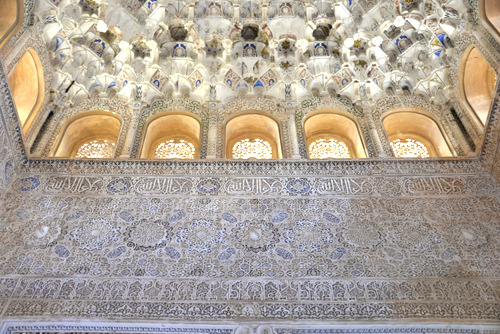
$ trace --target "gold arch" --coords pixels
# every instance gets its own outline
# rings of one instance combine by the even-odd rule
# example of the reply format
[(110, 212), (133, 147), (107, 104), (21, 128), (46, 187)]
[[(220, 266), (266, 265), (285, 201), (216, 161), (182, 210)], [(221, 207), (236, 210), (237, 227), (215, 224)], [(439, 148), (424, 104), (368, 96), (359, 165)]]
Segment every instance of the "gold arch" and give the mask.
[(22, 24), (24, 19), (24, 0), (9, 0), (7, 1), (2, 1), (2, 7), (0, 13), (0, 48), (14, 35), (14, 33), (18, 30)]
[(9, 77), (9, 82), (12, 92), (13, 97), (21, 124), (25, 135), (35, 119), (43, 104), (45, 88), (44, 78), (42, 65), (37, 54), (33, 49), (28, 49), (23, 55), (12, 72)]
[(155, 149), (162, 143), (168, 140), (184, 140), (193, 144), (195, 148), (195, 157), (199, 157), (201, 129), (201, 120), (195, 115), (188, 112), (178, 111), (166, 111), (155, 115), (147, 121), (141, 142), (139, 157), (145, 159), (155, 159)]
[(449, 144), (445, 134), (436, 118), (431, 114), (423, 110), (415, 108), (398, 108), (386, 112), (382, 117), (382, 122), (390, 142), (397, 139), (411, 139), (419, 141), (424, 144), (427, 148), (431, 157), (446, 157), (453, 156), (454, 152)]
[(493, 31), (496, 38), (500, 40), (500, 3), (496, 0), (479, 0), (479, 11), (481, 19), (485, 22), (486, 26), (490, 28)]
[(467, 49), (462, 58), (460, 70), (460, 77), (459, 81), (462, 100), (466, 108), (473, 116), (474, 121), (481, 129), (485, 126), (488, 119), (491, 103), (495, 88), (497, 76), (495, 72), (481, 54), (476, 47), (472, 46)]
[(281, 130), (279, 122), (274, 116), (262, 111), (245, 111), (231, 115), (225, 122), (224, 140), (225, 146), (224, 152), (226, 158), (232, 158), (232, 151), (233, 147), (238, 141), (246, 139), (260, 139), (268, 142), (272, 146), (272, 159), (279, 159), (283, 157), (282, 150)]
[(96, 110), (79, 114), (73, 117), (66, 122), (56, 141), (56, 144), (52, 152), (52, 157), (75, 157), (79, 149), (82, 145), (95, 140), (109, 140), (116, 144), (118, 140), (122, 124), (122, 119), (117, 115), (109, 111), (100, 110)]
[(320, 139), (333, 139), (341, 141), (345, 143), (349, 150), (350, 158), (367, 158), (364, 144), (360, 134), (359, 127), (355, 119), (351, 115), (346, 112), (338, 110), (321, 110), (309, 114), (304, 118), (303, 125), (306, 141), (307, 151), (311, 143)]

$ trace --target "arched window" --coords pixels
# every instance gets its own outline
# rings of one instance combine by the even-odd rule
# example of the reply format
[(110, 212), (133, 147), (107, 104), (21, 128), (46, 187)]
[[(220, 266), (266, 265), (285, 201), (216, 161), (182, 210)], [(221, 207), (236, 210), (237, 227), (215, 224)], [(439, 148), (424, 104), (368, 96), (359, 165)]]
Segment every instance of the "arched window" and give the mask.
[(480, 13), (482, 17), (485, 21), (488, 26), (494, 31), (500, 40), (500, 5), (498, 0), (479, 0), (480, 8)]
[(23, 0), (9, 0), (7, 1), (2, 1), (2, 9), (0, 12), (0, 47), (4, 45), (7, 40), (14, 34), (21, 25), (23, 21), (23, 17), (24, 7)]
[(479, 52), (475, 47), (471, 47), (464, 55), (462, 60), (460, 80), (462, 95), (466, 108), (472, 112), (477, 123), (485, 127), (487, 121), (496, 82), (496, 74)]
[(226, 122), (225, 133), (225, 157), (235, 159), (277, 159), (282, 158), (282, 150), (280, 133), (280, 129), (277, 121), (269, 115), (258, 112), (239, 115), (230, 119)]
[(41, 63), (35, 51), (31, 49), (25, 52), (9, 77), (9, 82), (20, 121), (23, 129), (23, 133), (26, 134), (28, 130), (40, 109), (43, 103), (44, 93), (45, 88), (44, 83), (43, 71)]
[(53, 157), (70, 157), (96, 159), (109, 158), (114, 158), (115, 154), (115, 146), (118, 140), (122, 123), (121, 118), (112, 112), (99, 110), (80, 114), (67, 121), (61, 133), (56, 141), (57, 144), (53, 151)]
[(140, 154), (140, 158), (149, 159), (193, 159), (198, 158), (201, 127), (200, 121), (196, 116), (186, 112), (163, 112), (152, 117), (147, 123), (143, 137)]
[(444, 134), (436, 121), (426, 111), (410, 108), (403, 110), (397, 110), (389, 111), (383, 118), (383, 123), (395, 156), (400, 158), (415, 157), (421, 157), (419, 158), (454, 156)]
[(357, 124), (349, 117), (342, 112), (334, 112), (323, 111), (313, 114), (307, 117), (304, 123), (304, 127), (308, 152), (310, 159), (328, 159), (351, 158), (365, 158), (366, 154)]

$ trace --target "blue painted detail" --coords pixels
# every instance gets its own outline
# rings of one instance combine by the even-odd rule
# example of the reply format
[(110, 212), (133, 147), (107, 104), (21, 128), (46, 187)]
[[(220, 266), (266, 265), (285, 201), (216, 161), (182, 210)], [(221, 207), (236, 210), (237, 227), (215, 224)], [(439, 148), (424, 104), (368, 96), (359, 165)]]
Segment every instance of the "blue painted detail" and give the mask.
[(230, 223), (236, 223), (237, 221), (237, 219), (235, 217), (228, 213), (224, 213), (222, 216), (223, 219)]
[(407, 36), (403, 35), (401, 35), (396, 41), (396, 46), (398, 47), (398, 51), (401, 53), (402, 53), (408, 49), (413, 43)]
[(93, 51), (100, 57), (102, 56), (106, 47), (106, 43), (100, 39), (96, 39), (91, 43), (89, 48)]
[(276, 248), (275, 251), (277, 255), (286, 260), (289, 260), (293, 258), (293, 255), (288, 251), (282, 248)]
[(126, 191), (131, 187), (131, 183), (128, 180), (121, 178), (112, 181), (108, 183), (107, 187), (108, 191), (112, 192), (113, 193), (118, 193)]
[(19, 186), (17, 189), (24, 192), (35, 190), (40, 184), (40, 180), (34, 177), (27, 177), (19, 180), (20, 185)]
[(167, 255), (172, 259), (174, 259), (176, 260), (180, 258), (181, 256), (181, 255), (175, 248), (171, 247), (165, 247), (164, 250)]
[(322, 216), (323, 216), (324, 219), (332, 223), (338, 224), (339, 222), (340, 224), (340, 218), (339, 218), (333, 214), (328, 212), (324, 212)]
[(327, 46), (325, 45), (327, 44), (320, 42), (322, 43), (316, 43), (314, 47), (314, 56), (318, 56), (320, 57), (327, 56), (329, 55)]
[(257, 57), (257, 49), (255, 45), (253, 44), (245, 44), (243, 48), (243, 57)]
[(127, 251), (127, 247), (123, 246), (120, 246), (116, 248), (108, 253), (107, 256), (109, 258), (116, 258), (118, 257)]
[(246, 82), (244, 81), (240, 81), (237, 86), (237, 88), (244, 87), (244, 88), (248, 88), (248, 86)]
[(61, 45), (64, 41), (61, 37), (56, 37), (56, 44), (54, 50), (53, 50), (54, 52), (58, 50)]
[(123, 221), (128, 222), (132, 222), (134, 219), (134, 217), (129, 213), (125, 211), (123, 211), (119, 213), (119, 216)]
[(175, 45), (173, 50), (172, 57), (187, 57), (187, 49), (186, 45), (182, 44), (183, 43), (179, 43)]
[(236, 251), (234, 248), (229, 248), (225, 250), (219, 255), (218, 259), (223, 261), (227, 260), (233, 255), (237, 252)]
[(28, 213), (24, 208), (21, 207), (17, 209), (14, 212), (16, 216), (22, 219), (27, 219), (29, 218), (29, 214)]
[(214, 179), (206, 179), (201, 181), (197, 184), (197, 188), (198, 192), (205, 194), (213, 194), (217, 193), (220, 188), (220, 182)]
[(288, 218), (288, 214), (283, 212), (280, 212), (282, 213), (278, 213), (275, 217), (272, 218), (272, 222), (275, 223), (281, 223), (283, 221)]
[(72, 221), (73, 221), (85, 215), (85, 212), (83, 211), (78, 211), (66, 216), (65, 220), (69, 222)]
[(294, 194), (298, 194), (301, 195), (309, 193), (311, 189), (311, 187), (310, 183), (306, 180), (302, 179), (296, 179), (289, 181), (287, 184), (287, 189), (290, 193)]
[(69, 257), (70, 253), (70, 252), (67, 248), (62, 245), (56, 245), (54, 248), (54, 253), (58, 255), (58, 256), (62, 258), (66, 258)]
[(437, 37), (439, 41), (440, 41), (443, 46), (447, 47), (445, 40), (446, 38), (446, 34), (440, 34), (442, 35), (438, 35)]
[(5, 164), (4, 173), (4, 178), (6, 183), (9, 184), (11, 181), (13, 173), (13, 164), (9, 161), (8, 160)]
[(330, 255), (329, 258), (335, 261), (341, 259), (347, 252), (345, 248), (343, 247), (339, 247), (333, 251)]
[(180, 220), (185, 217), (186, 217), (186, 213), (182, 211), (180, 211), (173, 215), (169, 218), (169, 222), (174, 223)]
[(254, 88), (257, 87), (263, 87), (264, 89), (264, 85), (261, 80), (257, 80), (253, 86)]

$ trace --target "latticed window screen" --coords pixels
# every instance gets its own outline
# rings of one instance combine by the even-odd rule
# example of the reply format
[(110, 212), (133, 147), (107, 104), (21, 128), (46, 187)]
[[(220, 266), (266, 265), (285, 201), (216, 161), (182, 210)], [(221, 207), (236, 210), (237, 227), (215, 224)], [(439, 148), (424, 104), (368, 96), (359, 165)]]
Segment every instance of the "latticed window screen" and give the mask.
[(232, 153), (232, 157), (235, 159), (272, 159), (272, 147), (267, 141), (259, 139), (246, 139), (239, 141), (233, 146)]
[(155, 159), (195, 159), (195, 146), (191, 142), (183, 140), (168, 140), (158, 145), (155, 151)]
[(349, 150), (347, 146), (344, 142), (333, 139), (320, 139), (313, 142), (309, 145), (309, 157), (312, 159), (317, 159), (340, 158), (350, 158)]
[(430, 156), (427, 148), (424, 144), (419, 141), (412, 139), (398, 139), (391, 141), (391, 146), (395, 156), (397, 157), (408, 158), (418, 157), (423, 158), (427, 158)]
[(113, 158), (114, 154), (115, 147), (115, 143), (111, 141), (107, 140), (95, 140), (84, 144), (79, 148), (76, 157), (79, 158), (102, 159), (103, 158)]

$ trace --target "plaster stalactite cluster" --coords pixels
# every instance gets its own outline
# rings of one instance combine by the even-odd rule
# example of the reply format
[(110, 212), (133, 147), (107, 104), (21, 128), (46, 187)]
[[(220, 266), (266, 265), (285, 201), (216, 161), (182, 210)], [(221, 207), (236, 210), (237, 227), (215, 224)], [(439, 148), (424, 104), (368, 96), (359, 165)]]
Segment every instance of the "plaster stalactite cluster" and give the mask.
[(107, 140), (95, 140), (84, 144), (77, 150), (76, 158), (86, 158), (93, 159), (110, 158), (114, 157), (115, 143)]
[(333, 139), (320, 139), (313, 142), (309, 145), (309, 157), (312, 159), (317, 159), (340, 158), (350, 158), (349, 150), (347, 146), (344, 142)]
[(183, 140), (169, 140), (159, 144), (155, 151), (155, 159), (194, 159), (195, 155), (195, 148), (193, 144), (187, 141)]
[(453, 39), (469, 25), (464, 15), (468, 10), (461, 1), (453, 0), (439, 2), (434, 0), (393, 2), (387, 0), (346, 2), (340, 1), (253, 1), (240, 3), (236, 1), (145, 1), (119, 0), (43, 1), (38, 6), (39, 30), (52, 53), (54, 68), (58, 74), (51, 87), (56, 92), (58, 103), (76, 102), (89, 96), (119, 96), (124, 99), (151, 102), (163, 96), (190, 96), (206, 101), (233, 95), (244, 94), (281, 93), (278, 82), (288, 84), (296, 96), (334, 92), (355, 102), (369, 104), (381, 94), (418, 94), (438, 103), (447, 103), (452, 85), (448, 78), (448, 65), (454, 61)]
[(266, 141), (261, 139), (255, 138), (257, 139), (244, 139), (234, 144), (232, 151), (232, 158), (237, 159), (272, 159), (272, 148), (270, 144)]
[(398, 139), (391, 141), (391, 146), (395, 156), (403, 158), (429, 158), (429, 153), (427, 148), (424, 144), (419, 141), (411, 139)]
[[(456, 100), (453, 90), (457, 83), (448, 77), (460, 60), (462, 49), (455, 44), (471, 25), (468, 6), (460, 0), (393, 2), (387, 0), (327, 1), (183, 1), (166, 0), (141, 2), (132, 0), (60, 1), (41, 0), (37, 3), (34, 32), (47, 45), (52, 62), (45, 71), (55, 75), (46, 89), (52, 93), (40, 122), (53, 110), (58, 115), (51, 125), (61, 122), (63, 112), (86, 101), (107, 98), (125, 103), (144, 114), (152, 104), (169, 99), (198, 102), (215, 110), (219, 115), (217, 122), (224, 123), (224, 106), (231, 101), (249, 97), (253, 99), (272, 96), (280, 104), (293, 112), (298, 102), (333, 97), (358, 118), (367, 157), (390, 154), (389, 143), (381, 142), (382, 150), (378, 148), (379, 135), (371, 125), (365, 126), (369, 111), (382, 98), (395, 95), (400, 98), (421, 97), (436, 106)], [(307, 158), (307, 148), (297, 144), (297, 134), (291, 117), (280, 119), (283, 145), (280, 150), (285, 158)], [(117, 143), (117, 157), (140, 157), (139, 146), (132, 138), (140, 141), (142, 117), (137, 115), (124, 122), (127, 145), (123, 147), (123, 141)], [(28, 143), (38, 143), (32, 150), (36, 156), (48, 156), (53, 144), (49, 138), (59, 135), (54, 127), (45, 128), (39, 133), (29, 132)], [(458, 143), (452, 132), (467, 131), (446, 125), (451, 116), (444, 108), (439, 115), (444, 121), (442, 125), (453, 144), (457, 155), (464, 155), (470, 150), (460, 134)], [(217, 133), (201, 138), (199, 158), (205, 159), (207, 147), (217, 150), (209, 156), (223, 158), (222, 145), (211, 140), (223, 138), (225, 132), (213, 129)], [(208, 131), (207, 118), (202, 123), (203, 131)]]

